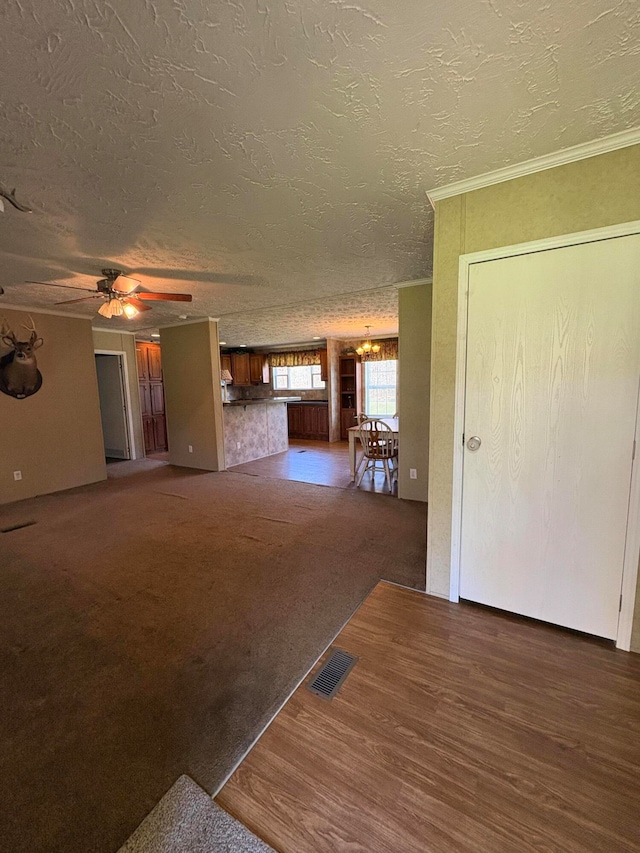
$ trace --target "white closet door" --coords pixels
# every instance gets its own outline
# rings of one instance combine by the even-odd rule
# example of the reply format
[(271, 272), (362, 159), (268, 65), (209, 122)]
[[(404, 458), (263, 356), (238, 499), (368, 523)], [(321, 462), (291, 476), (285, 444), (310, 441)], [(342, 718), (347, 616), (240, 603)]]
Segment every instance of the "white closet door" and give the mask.
[[(617, 631), (640, 371), (640, 236), (636, 235), (474, 264), (470, 267), (460, 586), (460, 597), (604, 637), (615, 638)], [(482, 443), (476, 451), (469, 449), (469, 439), (477, 436)]]

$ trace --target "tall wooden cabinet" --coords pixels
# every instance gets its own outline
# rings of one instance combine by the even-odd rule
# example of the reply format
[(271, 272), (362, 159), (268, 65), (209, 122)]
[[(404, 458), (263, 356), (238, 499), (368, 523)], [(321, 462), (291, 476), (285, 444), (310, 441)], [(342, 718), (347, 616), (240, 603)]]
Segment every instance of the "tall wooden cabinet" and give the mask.
[(144, 437), (145, 453), (162, 452), (168, 449), (161, 356), (161, 349), (159, 344), (145, 343), (136, 343), (136, 352)]
[(362, 367), (360, 360), (357, 356), (341, 356), (340, 361), (340, 416), (341, 438), (348, 439), (347, 429), (357, 424), (357, 415), (361, 410), (362, 384), (361, 385)]

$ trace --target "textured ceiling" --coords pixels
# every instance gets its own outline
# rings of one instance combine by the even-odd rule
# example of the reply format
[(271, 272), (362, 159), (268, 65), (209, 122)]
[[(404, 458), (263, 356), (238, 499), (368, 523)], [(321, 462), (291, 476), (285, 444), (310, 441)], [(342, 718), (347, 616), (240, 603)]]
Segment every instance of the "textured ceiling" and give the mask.
[[(0, 182), (33, 207), (31, 216), (8, 208), (0, 217), (0, 283), (7, 291), (0, 302), (46, 307), (65, 296), (65, 291), (21, 284), (26, 279), (57, 280), (91, 288), (102, 266), (117, 266), (136, 273), (147, 289), (187, 290), (196, 296), (192, 306), (165, 304), (125, 325), (129, 330), (171, 322), (180, 314), (222, 317), (230, 330), (262, 340), (282, 335), (284, 314), (291, 310), (291, 334), (299, 335), (300, 301), (321, 299), (430, 275), (433, 221), (425, 190), (640, 124), (640, 8), (636, 0), (453, 0), (447, 3), (376, 0), (208, 0), (5, 0), (0, 6)], [(359, 334), (363, 319), (360, 296), (344, 304), (358, 316), (305, 334)], [(126, 321), (98, 319), (97, 326), (124, 327)], [(95, 302), (69, 309), (92, 316)], [(263, 314), (258, 310), (291, 305)]]
[(242, 344), (250, 346), (261, 346), (273, 344), (308, 342), (314, 336), (322, 338), (335, 337), (346, 339), (365, 335), (365, 325), (370, 325), (372, 336), (383, 336), (398, 333), (398, 292), (393, 286), (380, 289), (360, 292), (334, 297), (326, 297), (280, 308), (260, 309), (255, 312), (241, 312), (221, 317), (219, 327), (220, 339), (231, 346)]

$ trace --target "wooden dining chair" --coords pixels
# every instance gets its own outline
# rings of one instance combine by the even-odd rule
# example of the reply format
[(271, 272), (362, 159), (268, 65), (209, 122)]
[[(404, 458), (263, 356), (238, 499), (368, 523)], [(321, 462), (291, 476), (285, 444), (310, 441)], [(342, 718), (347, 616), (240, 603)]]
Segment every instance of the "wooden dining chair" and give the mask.
[(362, 468), (356, 483), (359, 488), (365, 472), (370, 469), (375, 476), (376, 467), (380, 462), (385, 473), (387, 484), (390, 491), (392, 475), (397, 475), (397, 467), (393, 464), (397, 461), (398, 451), (397, 444), (394, 439), (393, 431), (387, 424), (380, 420), (373, 418), (360, 423), (359, 436), (363, 451), (363, 456), (358, 468), (366, 459), (366, 463)]

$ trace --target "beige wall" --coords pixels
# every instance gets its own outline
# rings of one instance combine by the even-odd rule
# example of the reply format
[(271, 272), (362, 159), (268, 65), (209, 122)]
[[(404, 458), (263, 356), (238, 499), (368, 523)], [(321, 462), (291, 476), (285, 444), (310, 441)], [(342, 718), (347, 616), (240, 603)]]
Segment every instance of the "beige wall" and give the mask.
[[(640, 219), (640, 146), (634, 146), (510, 181), (439, 202), (436, 206), (433, 305), (428, 554), (428, 592), (448, 596), (451, 538), (451, 518), (457, 307), (458, 255)], [(640, 614), (636, 608), (634, 647), (640, 650)]]
[[(33, 395), (22, 400), (0, 393), (0, 504), (53, 492), (105, 479), (106, 473), (92, 335), (90, 321), (51, 315), (2, 309), (2, 314), (20, 341), (28, 336), (21, 327), (30, 315), (35, 322), (38, 335), (43, 338), (43, 344), (36, 352), (37, 364), (43, 378), (42, 387)], [(22, 471), (22, 480), (14, 481), (12, 473), (17, 470)], [(0, 356), (7, 351), (6, 347), (0, 347)]]
[(327, 339), (327, 369), (328, 373), (327, 392), (329, 420), (329, 442), (335, 442), (340, 441), (341, 437), (340, 408), (340, 358), (343, 342), (336, 339)]
[[(221, 384), (217, 322), (208, 320), (160, 330), (169, 450), (169, 460), (172, 464), (214, 471), (223, 470), (225, 466)], [(193, 453), (188, 451), (189, 444), (193, 449)]]
[(143, 429), (136, 359), (135, 338), (132, 333), (114, 333), (103, 330), (93, 330), (94, 350), (117, 352), (124, 352), (126, 356), (126, 380), (128, 388), (131, 407), (130, 413), (132, 422), (134, 443), (133, 452), (133, 458), (141, 458), (145, 457)]
[[(398, 390), (401, 437), (399, 464), (398, 497), (427, 502), (429, 461), (429, 409), (430, 389), (432, 285), (424, 284), (399, 289), (399, 335)], [(417, 469), (418, 480), (410, 480), (409, 468)]]

